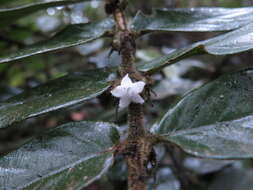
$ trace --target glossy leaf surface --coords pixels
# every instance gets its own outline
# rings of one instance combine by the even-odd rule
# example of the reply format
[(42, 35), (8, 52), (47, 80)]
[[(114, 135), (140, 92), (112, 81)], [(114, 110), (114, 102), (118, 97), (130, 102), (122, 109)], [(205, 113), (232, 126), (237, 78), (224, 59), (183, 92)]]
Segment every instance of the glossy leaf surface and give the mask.
[(253, 23), (252, 23), (231, 32), (226, 33), (213, 38), (195, 43), (187, 47), (175, 50), (172, 52), (162, 57), (158, 58), (146, 63), (139, 64), (138, 67), (140, 71), (144, 71), (146, 72), (153, 73), (158, 71), (164, 67), (167, 66), (192, 55), (203, 54), (205, 53), (213, 55), (225, 55), (238, 53), (242, 52), (247, 51), (253, 48), (253, 42), (252, 44), (253, 36)]
[[(24, 16), (26, 16), (37, 11), (48, 8), (53, 7), (62, 6), (66, 5), (80, 2), (86, 0), (58, 0), (48, 1), (43, 1), (39, 0), (41, 1), (36, 1), (32, 3), (26, 3), (26, 1), (13, 2), (11, 2), (10, 1), (9, 6), (5, 4), (4, 6), (8, 8), (6, 8), (0, 7), (0, 26), (5, 26), (3, 25), (9, 24), (14, 21)], [(17, 7), (14, 6), (16, 5)]]
[(111, 30), (114, 25), (114, 23), (112, 19), (106, 19), (96, 23), (78, 24), (70, 25), (50, 39), (31, 45), (5, 56), (0, 56), (0, 63), (8, 62), (11, 61), (23, 58), (34, 55), (52, 51), (61, 49), (78, 45), (91, 41), (103, 36), (109, 31)]
[(253, 69), (243, 71), (226, 75), (195, 90), (188, 94), (171, 109), (167, 113), (160, 122), (154, 129), (157, 133), (163, 135), (165, 139), (180, 146), (185, 151), (196, 156), (221, 159), (236, 158), (249, 158), (253, 157), (253, 103), (252, 99), (253, 93)]
[(107, 90), (110, 85), (108, 81), (111, 70), (90, 70), (83, 73), (68, 75), (55, 80), (50, 81), (47, 83), (31, 89), (9, 99), (5, 102), (0, 105), (0, 128), (5, 127), (13, 123), (32, 117), (52, 111), (79, 103), (83, 101), (88, 100), (97, 96)]
[(249, 7), (245, 8), (182, 8), (163, 10), (157, 10), (151, 15), (144, 15), (143, 13), (139, 12), (134, 19), (132, 25), (132, 29), (138, 32), (142, 32), (163, 31), (171, 31), (194, 32), (204, 32), (223, 31), (227, 31), (235, 29), (253, 21), (253, 7)]
[(29, 143), (23, 146), (18, 150), (0, 158), (0, 187), (3, 189), (14, 189), (37, 190), (52, 189), (56, 190), (65, 189), (81, 189), (85, 187), (105, 173), (111, 165), (113, 161), (113, 156), (111, 151), (107, 151), (118, 141), (118, 132), (113, 124), (98, 122), (86, 122), (74, 122), (63, 125), (51, 131), (44, 135), (33, 140)]

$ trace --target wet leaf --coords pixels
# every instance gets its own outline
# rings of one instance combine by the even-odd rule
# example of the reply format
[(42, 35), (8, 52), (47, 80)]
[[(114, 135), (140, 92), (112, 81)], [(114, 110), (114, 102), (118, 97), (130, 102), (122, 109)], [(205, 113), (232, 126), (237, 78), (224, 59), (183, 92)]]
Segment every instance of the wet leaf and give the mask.
[(186, 152), (195, 156), (220, 159), (232, 159), (253, 158), (253, 103), (252, 99), (253, 93), (253, 69), (249, 69), (243, 71), (222, 76), (218, 79), (207, 84), (189, 93), (170, 110), (165, 115), (159, 124), (152, 130), (164, 137), (168, 141), (176, 144)]
[(50, 81), (47, 83), (36, 87), (22, 93), (9, 99), (0, 105), (0, 128), (2, 128), (12, 124), (12, 123), (16, 122), (62, 108), (76, 104), (95, 97), (107, 90), (110, 85), (108, 79), (108, 78), (112, 71), (103, 69), (98, 70), (90, 70), (83, 73), (68, 75), (58, 79)]
[(9, 6), (8, 4), (4, 4), (4, 8), (2, 7), (0, 7), (0, 26), (4, 26), (5, 25), (10, 24), (14, 21), (24, 16), (26, 16), (37, 11), (48, 8), (53, 7), (62, 6), (75, 3), (81, 2), (87, 0), (58, 0), (48, 1), (43, 1), (39, 0), (41, 1), (36, 1), (31, 3), (24, 1), (15, 2), (15, 3), (10, 1)]
[(95, 122), (84, 122), (74, 122), (63, 125), (33, 140), (16, 151), (0, 158), (0, 185), (2, 189), (19, 189), (30, 190), (34, 189), (38, 190), (51, 189), (81, 189), (98, 179), (105, 173), (112, 164), (113, 160), (113, 155), (112, 151), (108, 151), (118, 140), (119, 136), (115, 126), (109, 123)]
[(82, 24), (78, 24), (70, 25), (50, 39), (28, 46), (25, 48), (14, 52), (8, 55), (2, 56), (0, 56), (0, 63), (8, 62), (19, 59), (27, 57), (34, 55), (52, 51), (61, 49), (78, 45), (97, 39), (103, 36), (109, 31), (111, 30), (114, 24), (113, 20), (108, 18), (108, 19), (93, 23)]
[(245, 8), (180, 8), (164, 10), (157, 10), (151, 15), (144, 15), (143, 13), (139, 12), (135, 17), (132, 24), (132, 29), (136, 31), (145, 33), (155, 31), (171, 31), (194, 32), (204, 32), (223, 31), (227, 31), (235, 29), (240, 27), (248, 23), (253, 22), (253, 7), (249, 7)]
[(138, 65), (138, 69), (145, 72), (152, 73), (156, 72), (165, 67), (192, 55), (203, 54), (205, 53), (213, 55), (226, 55), (238, 53), (242, 52), (247, 51), (253, 48), (253, 42), (252, 44), (253, 36), (253, 23), (252, 23), (238, 29), (218, 36), (207, 40), (198, 42), (191, 45), (187, 47), (175, 50), (172, 52), (166, 55), (146, 63), (142, 63)]
[(241, 28), (223, 35), (218, 36), (212, 39), (208, 40), (203, 43), (204, 47), (204, 49), (208, 54), (217, 55), (225, 55), (238, 53), (249, 50), (253, 48), (253, 42), (252, 44), (253, 36), (253, 23), (251, 23)]

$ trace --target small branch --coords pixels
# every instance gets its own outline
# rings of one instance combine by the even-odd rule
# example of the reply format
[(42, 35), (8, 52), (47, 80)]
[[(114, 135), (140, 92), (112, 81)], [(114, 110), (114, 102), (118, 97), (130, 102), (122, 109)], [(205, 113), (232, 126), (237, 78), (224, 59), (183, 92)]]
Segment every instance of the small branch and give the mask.
[[(138, 79), (141, 74), (136, 70), (135, 63), (135, 53), (136, 51), (135, 38), (131, 31), (127, 29), (127, 24), (123, 9), (121, 5), (119, 0), (107, 0), (106, 8), (110, 10), (114, 17), (116, 24), (116, 29), (114, 35), (113, 47), (121, 54), (122, 61), (120, 70), (121, 78), (127, 74), (133, 79), (138, 80)], [(131, 103), (128, 109), (128, 113), (129, 135), (129, 139), (134, 140), (132, 139), (136, 140), (140, 137), (144, 137), (145, 133), (143, 118), (142, 104)]]
[[(125, 155), (128, 167), (128, 190), (147, 190), (147, 185), (145, 184), (145, 180), (147, 177), (147, 166), (150, 160), (150, 156), (152, 153), (154, 154), (152, 141), (148, 141), (147, 138), (143, 120), (144, 117), (143, 112), (143, 105), (135, 103), (131, 103), (128, 108), (128, 125), (129, 125), (127, 141), (120, 146), (122, 150), (118, 151)], [(116, 28), (114, 33), (114, 37), (112, 46), (114, 50), (118, 51), (121, 55), (122, 61), (120, 69), (121, 78), (127, 74), (129, 74), (130, 78), (136, 80), (140, 80), (144, 78), (136, 69), (135, 62), (135, 51), (136, 53), (135, 37), (133, 33), (127, 28), (127, 22), (124, 13), (125, 6), (121, 4), (119, 0), (107, 0), (105, 7), (106, 12), (109, 14), (113, 14), (116, 24)]]
[(132, 103), (129, 105), (128, 114), (128, 126), (129, 124), (128, 139), (131, 140), (135, 140), (136, 138), (145, 136), (145, 128), (143, 126), (143, 108), (140, 104), (136, 104)]
[(127, 73), (133, 78), (135, 78), (135, 75), (137, 75), (138, 71), (137, 71), (134, 63), (135, 61), (135, 53), (136, 49), (135, 40), (133, 34), (131, 34), (131, 32), (126, 30), (126, 31), (123, 32), (119, 31), (120, 39), (120, 47), (119, 51), (120, 51), (122, 57), (121, 70), (120, 72), (122, 76), (126, 75)]

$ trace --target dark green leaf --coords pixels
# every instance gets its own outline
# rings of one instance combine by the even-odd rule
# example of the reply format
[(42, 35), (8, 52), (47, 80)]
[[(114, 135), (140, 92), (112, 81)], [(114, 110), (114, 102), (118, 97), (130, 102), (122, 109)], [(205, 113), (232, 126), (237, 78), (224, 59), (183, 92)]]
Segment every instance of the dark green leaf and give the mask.
[(163, 135), (165, 139), (180, 146), (185, 151), (196, 156), (221, 159), (245, 158), (249, 158), (253, 157), (253, 103), (252, 99), (253, 95), (253, 68), (243, 71), (223, 76), (218, 79), (203, 86), (198, 89), (193, 91), (184, 97), (180, 102), (176, 104), (174, 108), (168, 111), (159, 124), (153, 129), (159, 134)]
[(184, 58), (188, 57), (192, 55), (207, 53), (213, 55), (225, 55), (238, 53), (249, 50), (253, 48), (253, 42), (252, 44), (253, 36), (253, 23), (252, 23), (233, 31), (224, 34), (204, 41), (198, 42), (187, 47), (181, 49), (175, 50), (169, 54), (159, 58), (151, 61), (147, 63), (143, 63), (138, 65), (139, 70), (151, 73), (153, 73), (163, 68), (164, 67), (174, 63)]
[(113, 124), (98, 122), (86, 122), (74, 122), (63, 125), (51, 131), (39, 138), (33, 140), (16, 151), (5, 156), (0, 159), (0, 185), (1, 189), (6, 189), (10, 190), (14, 189), (37, 190), (53, 189), (57, 190), (68, 189), (81, 189), (85, 187), (105, 173), (112, 164), (113, 160), (113, 153), (110, 149), (118, 140), (119, 136), (115, 126)]
[(253, 42), (252, 44), (253, 36), (253, 23), (251, 23), (241, 28), (223, 35), (218, 36), (212, 39), (203, 42), (204, 49), (208, 54), (217, 55), (224, 55), (233, 54), (249, 50), (253, 48)]
[(225, 31), (232, 30), (240, 27), (248, 23), (253, 22), (253, 7), (248, 7), (246, 8), (182, 8), (163, 10), (157, 10), (151, 15), (143, 15), (140, 11), (136, 16), (133, 21), (132, 25), (132, 29), (138, 32), (142, 32), (163, 31), (171, 31), (194, 32), (202, 32)]
[(175, 50), (172, 52), (168, 54), (158, 58), (156, 58), (148, 62), (143, 62), (138, 64), (137, 66), (138, 70), (142, 71), (143, 72), (147, 72), (151, 74), (156, 72), (167, 66), (175, 63), (183, 59), (196, 54), (200, 54), (204, 53), (204, 52), (201, 45), (200, 47), (199, 44), (192, 44), (194, 45), (188, 46), (188, 47)]
[(30, 90), (13, 97), (9, 99), (5, 102), (0, 105), (0, 128), (5, 127), (15, 122), (23, 120), (32, 117), (55, 110), (79, 103), (86, 100), (93, 98), (99, 95), (110, 87), (109, 80), (110, 70), (90, 70), (83, 73), (75, 74), (66, 76), (49, 82), (45, 84), (41, 85)]
[(61, 49), (65, 48), (82, 44), (98, 38), (104, 36), (107, 32), (111, 30), (114, 25), (114, 23), (112, 19), (106, 19), (99, 22), (94, 23), (82, 24), (68, 25), (64, 30), (60, 32), (50, 39), (35, 44), (19, 50), (12, 53), (8, 55), (0, 57), (0, 63), (8, 62), (30, 56), (43, 53)]
[[(5, 26), (3, 25), (9, 24), (14, 21), (24, 16), (26, 16), (37, 11), (51, 7), (63, 6), (66, 5), (80, 2), (86, 0), (54, 0), (52, 1), (47, 2), (45, 1), (38, 1), (29, 3), (21, 2), (18, 3), (18, 7), (8, 8), (0, 8), (0, 26)], [(15, 5), (14, 3), (13, 7)]]

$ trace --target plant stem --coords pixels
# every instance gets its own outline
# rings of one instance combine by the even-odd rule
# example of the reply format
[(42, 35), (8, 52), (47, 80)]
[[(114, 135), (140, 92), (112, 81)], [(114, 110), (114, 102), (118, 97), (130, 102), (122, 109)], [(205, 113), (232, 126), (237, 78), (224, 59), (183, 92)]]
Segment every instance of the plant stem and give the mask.
[(128, 133), (128, 138), (130, 145), (132, 144), (133, 149), (131, 152), (130, 156), (127, 157), (128, 173), (128, 189), (131, 190), (146, 190), (147, 188), (145, 183), (145, 179), (144, 179), (146, 171), (145, 170), (145, 164), (142, 160), (147, 160), (147, 155), (145, 154), (145, 150), (142, 149), (142, 146), (145, 146), (144, 143), (141, 143), (141, 137), (145, 137), (145, 130), (143, 126), (143, 116), (142, 105), (138, 104), (131, 103), (129, 106), (128, 111), (128, 126), (129, 124)]
[(142, 105), (138, 104), (131, 103), (129, 106), (128, 111), (128, 123), (129, 127), (128, 132), (128, 139), (130, 140), (134, 140), (140, 137), (144, 137), (145, 135), (145, 129), (143, 125), (143, 109)]
[[(144, 180), (146, 173), (146, 163), (152, 147), (151, 143), (145, 141), (145, 134), (146, 136), (143, 120), (143, 107), (141, 104), (131, 103), (128, 108), (128, 124), (129, 126), (127, 142), (126, 146), (125, 151), (129, 153), (126, 157), (128, 168), (128, 190), (146, 190), (147, 188)], [(124, 9), (120, 4), (120, 0), (107, 0), (106, 9), (107, 13), (112, 13), (114, 17), (116, 24), (116, 28), (114, 36), (113, 48), (117, 50), (121, 55), (122, 61), (120, 70), (121, 78), (127, 74), (133, 79), (138, 80), (137, 76), (141, 76), (136, 69), (135, 62), (135, 51), (136, 53), (135, 37), (133, 33), (127, 28), (127, 22), (124, 13)]]

